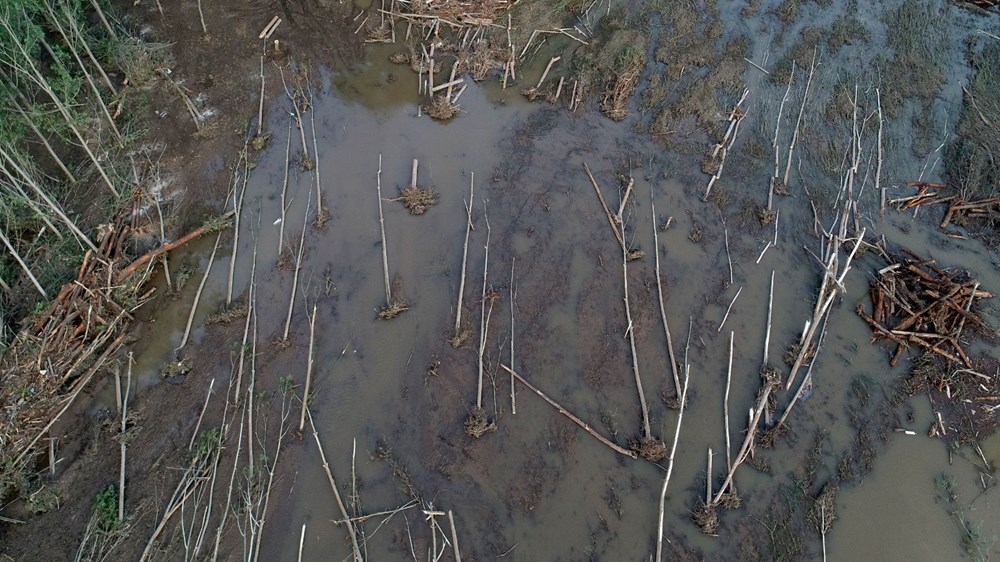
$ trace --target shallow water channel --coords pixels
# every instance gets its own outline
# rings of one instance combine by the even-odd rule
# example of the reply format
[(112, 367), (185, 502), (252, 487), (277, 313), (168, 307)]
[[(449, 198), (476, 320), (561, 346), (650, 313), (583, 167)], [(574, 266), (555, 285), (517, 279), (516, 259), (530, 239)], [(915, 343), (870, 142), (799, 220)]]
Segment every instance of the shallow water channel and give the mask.
[[(406, 69), (374, 63), (357, 73), (329, 75), (314, 102), (321, 193), (331, 217), (321, 230), (302, 223), (315, 213), (315, 175), (291, 163), (282, 249), (278, 246), (287, 134), (293, 159), (301, 152), (298, 130), (290, 128), (286, 99), (268, 111), (271, 145), (259, 155), (246, 189), (235, 269), (235, 293), (246, 295), (256, 246), (256, 318), (261, 345), (256, 376), (264, 388), (290, 374), (301, 393), (309, 347), (309, 310), (317, 306), (312, 412), (340, 493), (347, 498), (355, 482), (363, 513), (391, 510), (408, 500), (390, 463), (376, 457), (383, 446), (406, 473), (423, 506), (365, 521), (368, 560), (425, 559), (433, 541), (421, 509), (453, 511), (463, 558), (531, 560), (646, 560), (655, 550), (658, 496), (665, 472), (662, 466), (617, 456), (519, 384), (512, 412), (509, 376), (497, 363), (509, 364), (513, 336), (514, 369), (576, 415), (623, 446), (639, 436), (641, 425), (623, 304), (622, 254), (582, 165), (588, 163), (612, 208), (619, 204), (619, 173), (632, 173), (635, 189), (623, 215), (631, 245), (647, 255), (627, 265), (632, 325), (653, 433), (670, 444), (678, 414), (659, 398), (673, 388), (657, 298), (653, 251), (660, 254), (666, 312), (679, 357), (692, 321), (690, 390), (665, 509), (665, 534), (672, 560), (685, 551), (707, 559), (742, 559), (741, 536), (774, 536), (770, 508), (792, 484), (818, 429), (827, 435), (818, 480), (830, 479), (855, 436), (846, 414), (852, 380), (863, 375), (881, 387), (903, 373), (907, 361), (890, 370), (886, 348), (869, 345), (870, 331), (852, 310), (866, 300), (869, 277), (883, 265), (872, 252), (858, 259), (846, 279), (847, 292), (831, 315), (827, 337), (813, 368), (813, 389), (790, 417), (793, 434), (765, 452), (770, 474), (743, 465), (736, 478), (744, 507), (723, 513), (719, 537), (704, 536), (690, 517), (704, 491), (708, 448), (714, 451), (713, 484), (725, 476), (724, 400), (730, 331), (734, 342), (730, 412), (733, 455), (744, 437), (747, 413), (759, 388), (771, 274), (776, 273), (770, 355), (776, 364), (812, 312), (821, 269), (805, 248), (817, 249), (807, 197), (793, 182), (790, 197), (778, 199), (777, 243), (758, 260), (775, 227), (741, 228), (736, 217), (700, 200), (706, 181), (698, 155), (675, 153), (634, 130), (632, 120), (615, 123), (590, 110), (575, 115), (491, 86), (471, 85), (461, 99), (462, 115), (446, 125), (417, 114), (415, 79)], [(925, 398), (912, 399), (912, 419), (900, 423), (917, 434), (893, 433), (879, 449), (872, 473), (840, 488), (836, 521), (824, 541), (829, 560), (959, 560), (961, 531), (935, 488), (935, 476), (952, 474), (971, 521), (981, 523), (988, 540), (1000, 525), (995, 486), (983, 493), (974, 453), (950, 455), (943, 442), (925, 436), (934, 416)], [(285, 443), (261, 551), (267, 560), (293, 560), (306, 524), (303, 560), (348, 560), (352, 552), (325, 474), (309, 431)], [(1000, 288), (995, 255), (975, 240), (952, 240), (931, 226), (891, 210), (883, 220), (875, 207), (863, 211), (871, 231), (949, 267), (967, 268), (991, 291)], [(466, 435), (462, 424), (475, 402), (486, 238), (490, 239), (487, 286), (500, 294), (489, 312), (483, 405), (498, 429), (477, 440)], [(181, 338), (188, 302), (163, 309), (138, 361), (152, 374)], [(385, 301), (376, 181), (380, 158), (387, 260), (395, 291), (411, 308), (390, 322), (375, 319)], [(470, 181), (475, 189), (462, 321), (474, 334), (460, 350), (449, 346), (459, 288)], [(423, 216), (411, 216), (393, 197), (408, 184), (412, 160), (419, 160), (419, 184), (435, 188), (440, 201)], [(229, 257), (221, 250), (205, 289), (196, 327), (225, 300)], [(302, 231), (306, 238), (287, 349), (268, 344), (282, 336), (295, 268), (276, 266), (282, 251), (294, 257)], [(739, 195), (766, 190), (769, 171), (748, 169), (724, 175), (719, 186)], [(190, 354), (222, 353), (208, 349), (210, 326), (194, 331)], [(906, 182), (921, 164), (900, 160), (891, 182)], [(656, 227), (673, 217), (654, 247), (651, 199), (656, 205)], [(989, 462), (1000, 464), (1000, 443), (983, 444)], [(817, 532), (804, 556), (819, 558), (824, 547)], [(204, 269), (212, 240), (197, 247)], [(517, 296), (511, 331), (511, 275)]]

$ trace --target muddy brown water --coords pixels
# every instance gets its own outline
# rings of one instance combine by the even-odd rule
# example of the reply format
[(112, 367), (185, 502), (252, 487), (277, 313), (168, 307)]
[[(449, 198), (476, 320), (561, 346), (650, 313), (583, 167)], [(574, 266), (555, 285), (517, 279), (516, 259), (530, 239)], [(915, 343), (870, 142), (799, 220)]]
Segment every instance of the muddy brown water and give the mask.
[[(672, 153), (632, 129), (633, 122), (614, 123), (591, 111), (575, 115), (547, 105), (530, 105), (492, 85), (470, 87), (461, 100), (463, 115), (446, 125), (416, 115), (416, 83), (408, 70), (375, 62), (359, 73), (327, 75), (315, 106), (322, 193), (331, 218), (323, 230), (308, 227), (288, 350), (264, 344), (257, 379), (272, 387), (287, 374), (302, 385), (308, 346), (307, 307), (318, 306), (313, 412), (332, 471), (346, 495), (354, 462), (364, 512), (389, 510), (407, 501), (389, 466), (373, 457), (382, 445), (407, 469), (426, 508), (453, 510), (463, 557), (480, 560), (646, 560), (655, 549), (657, 501), (665, 470), (655, 465), (618, 457), (519, 385), (516, 414), (511, 412), (509, 378), (496, 364), (509, 362), (511, 263), (516, 276), (515, 368), (533, 383), (605, 434), (612, 419), (619, 444), (638, 437), (641, 425), (626, 338), (620, 252), (582, 167), (587, 161), (612, 205), (618, 204), (616, 172), (630, 172), (636, 180), (633, 203), (625, 207), (629, 238), (648, 255), (629, 265), (629, 287), (638, 355), (655, 434), (669, 442), (677, 416), (658, 397), (672, 385), (655, 290), (652, 251), (660, 250), (668, 318), (678, 354), (682, 353), (689, 317), (693, 323), (691, 389), (666, 505), (665, 536), (677, 551), (694, 550), (707, 559), (740, 559), (739, 533), (768, 524), (768, 507), (799, 470), (816, 429), (830, 438), (820, 472), (828, 480), (856, 434), (845, 415), (851, 381), (863, 375), (884, 386), (904, 370), (887, 368), (887, 349), (869, 345), (870, 332), (852, 309), (867, 298), (867, 280), (882, 265), (870, 254), (856, 261), (813, 372), (813, 391), (791, 418), (794, 435), (766, 453), (770, 475), (743, 466), (736, 479), (745, 507), (722, 515), (720, 538), (705, 537), (689, 515), (704, 492), (707, 448), (715, 450), (713, 484), (723, 478), (725, 437), (722, 414), (729, 331), (735, 332), (730, 429), (735, 454), (758, 386), (771, 271), (777, 272), (770, 355), (778, 361), (812, 311), (820, 268), (802, 247), (816, 248), (807, 198), (793, 182), (791, 197), (779, 199), (778, 245), (755, 262), (773, 230), (740, 227), (734, 213), (726, 216), (735, 278), (729, 287), (722, 216), (714, 205), (699, 201), (707, 178), (699, 171), (700, 155)], [(943, 443), (925, 436), (934, 414), (924, 398), (913, 398), (913, 419), (900, 422), (918, 435), (890, 434), (870, 474), (840, 489), (836, 522), (825, 540), (829, 560), (961, 560), (960, 532), (934, 487), (935, 476), (953, 474), (969, 515), (991, 542), (1000, 523), (995, 487), (983, 493), (971, 453), (951, 456)], [(280, 338), (291, 291), (292, 271), (277, 269), (280, 204), (288, 114), (283, 100), (269, 111), (270, 147), (261, 154), (248, 184), (235, 271), (237, 295), (247, 291), (254, 237), (257, 242), (257, 316), (262, 343)], [(302, 524), (307, 525), (303, 560), (347, 560), (351, 552), (321, 464), (314, 442), (309, 437), (286, 445), (262, 543), (264, 560), (294, 560)], [(870, 206), (866, 225), (898, 244), (952, 267), (968, 268), (987, 288), (1000, 289), (996, 252), (977, 242), (953, 240), (917, 219), (890, 211), (885, 220)], [(374, 319), (384, 293), (375, 181), (381, 153), (383, 197), (390, 198), (409, 182), (410, 162), (420, 160), (419, 183), (435, 188), (441, 200), (423, 216), (410, 216), (399, 203), (384, 202), (389, 269), (411, 309), (389, 323)], [(420, 509), (410, 509), (377, 527), (381, 517), (367, 522), (366, 560), (399, 560), (426, 557), (431, 537)], [(476, 441), (461, 426), (476, 397), (477, 351), (487, 214), (490, 227), (489, 284), (502, 294), (490, 317), (484, 406), (499, 428)], [(158, 311), (155, 323), (142, 326), (144, 347), (137, 349), (146, 384), (158, 384), (155, 371), (178, 344), (190, 301), (190, 296)], [(475, 196), (463, 317), (474, 335), (466, 347), (454, 351), (448, 344), (460, 278), (466, 195), (474, 172)], [(305, 217), (315, 209), (314, 176), (291, 165), (285, 244), (296, 243)], [(225, 298), (227, 255), (212, 267), (190, 347), (203, 354), (204, 320)], [(727, 172), (718, 188), (762, 200), (769, 174), (765, 168)], [(901, 153), (894, 162), (892, 182), (910, 180), (924, 165)], [(190, 285), (199, 281), (212, 241), (201, 241), (182, 258), (200, 265)], [(672, 215), (673, 223), (653, 248), (651, 194), (659, 223)], [(990, 463), (1000, 463), (1000, 440), (983, 444)], [(817, 533), (804, 546), (806, 558), (822, 556)], [(751, 97), (774, 96), (773, 89), (751, 79)], [(743, 288), (721, 332), (718, 325), (739, 288)], [(695, 225), (705, 233), (698, 243), (688, 238)], [(292, 129), (292, 157), (300, 151), (297, 131)]]

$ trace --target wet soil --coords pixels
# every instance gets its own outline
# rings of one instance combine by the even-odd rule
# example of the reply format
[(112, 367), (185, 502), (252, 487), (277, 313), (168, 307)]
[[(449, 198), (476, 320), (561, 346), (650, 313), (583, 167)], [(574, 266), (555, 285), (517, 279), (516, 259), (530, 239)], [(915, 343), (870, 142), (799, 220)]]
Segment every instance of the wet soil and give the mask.
[[(832, 559), (961, 560), (963, 545), (952, 507), (941, 503), (934, 481), (943, 472), (955, 477), (965, 515), (988, 532), (1000, 522), (990, 503), (1000, 448), (996, 439), (982, 442), (983, 455), (926, 436), (937, 415), (924, 396), (909, 398), (899, 391), (910, 366), (886, 367), (890, 349), (869, 345), (870, 330), (852, 311), (867, 298), (869, 278), (884, 265), (871, 251), (855, 261), (815, 359), (812, 388), (791, 416), (788, 431), (737, 472), (737, 496), (712, 515), (713, 538), (695, 527), (707, 480), (716, 488), (725, 476), (727, 431), (723, 419), (730, 330), (734, 339), (729, 438), (739, 447), (759, 388), (771, 273), (776, 272), (770, 364), (798, 342), (821, 279), (811, 202), (826, 222), (838, 184), (844, 125), (827, 122), (824, 109), (842, 86), (869, 78), (849, 71), (887, 43), (886, 10), (837, 2), (713, 2), (702, 12), (641, 20), (653, 29), (711, 29), (717, 47), (698, 71), (710, 76), (722, 57), (730, 65), (738, 53), (775, 72), (808, 34), (806, 29), (856, 13), (871, 35), (841, 33), (824, 55), (787, 197), (777, 197), (778, 224), (758, 221), (772, 174), (771, 136), (784, 86), (750, 65), (738, 67), (752, 102), (738, 142), (709, 202), (702, 161), (734, 101), (728, 79), (698, 99), (698, 74), (668, 93), (652, 91), (672, 82), (671, 44), (693, 57), (694, 43), (656, 38), (666, 50), (648, 63), (623, 121), (606, 119), (596, 98), (574, 113), (561, 104), (533, 103), (491, 81), (469, 86), (456, 119), (443, 124), (421, 115), (415, 75), (387, 60), (396, 47), (373, 47), (357, 65), (358, 43), (334, 43), (369, 5), (204, 3), (209, 38), (204, 39), (194, 3), (139, 4), (129, 13), (175, 43), (176, 64), (219, 110), (213, 131), (194, 135), (177, 100), (161, 99), (169, 115), (152, 133), (171, 145), (166, 163), (178, 171), (174, 229), (199, 223), (199, 209), (221, 209), (231, 178), (227, 171), (256, 112), (260, 60), (256, 34), (275, 12), (288, 17), (277, 34), (292, 56), (317, 62), (313, 115), (319, 148), (312, 171), (299, 166), (304, 151), (274, 65), (268, 67), (267, 145), (254, 155), (234, 264), (235, 293), (244, 304), (254, 295), (258, 399), (272, 408), (259, 438), (266, 459), (280, 452), (259, 553), (264, 560), (295, 560), (304, 524), (303, 560), (350, 559), (351, 551), (316, 444), (309, 432), (292, 431), (275, 451), (276, 414), (285, 376), (301, 397), (311, 345), (308, 312), (316, 305), (314, 361), (309, 403), (328, 464), (351, 515), (391, 510), (415, 498), (421, 506), (364, 522), (366, 560), (420, 559), (440, 542), (419, 511), (452, 510), (464, 559), (636, 560), (655, 552), (657, 501), (665, 467), (616, 455), (520, 385), (513, 404), (507, 365), (622, 447), (638, 441), (642, 430), (626, 330), (633, 333), (654, 435), (670, 444), (678, 414), (657, 297), (653, 252), (660, 252), (667, 315), (679, 355), (691, 322), (691, 388), (666, 503), (666, 553), (676, 559), (778, 560), (818, 557), (824, 548)], [(137, 385), (125, 500), (131, 527), (112, 558), (138, 560), (185, 465), (194, 428), (220, 428), (244, 332), (244, 319), (207, 325), (225, 302), (229, 260), (216, 261), (204, 289), (191, 344), (174, 354), (213, 241), (203, 239), (170, 258), (196, 272), (188, 287), (150, 309), (134, 329)], [(0, 551), (15, 560), (70, 558), (77, 550), (97, 494), (119, 477), (110, 376), (56, 433), (60, 435), (55, 474), (41, 477), (60, 503), (37, 515), (23, 502), (3, 510), (2, 535)], [(972, 272), (987, 288), (1000, 288), (997, 250), (977, 240), (953, 238), (922, 219), (890, 210), (882, 217), (870, 182), (861, 215), (885, 242)], [(911, 147), (918, 102), (901, 101), (882, 181), (893, 186), (942, 173), (939, 153), (915, 155)], [(628, 247), (647, 254), (628, 266), (631, 327), (622, 302), (622, 253), (582, 165), (586, 163), (615, 210), (630, 177), (635, 185), (622, 214)], [(419, 216), (384, 200), (384, 249), (375, 186), (379, 180), (387, 200), (409, 186), (412, 159), (439, 198)], [(452, 348), (466, 222), (472, 223), (461, 325), (472, 333), (463, 347)], [(933, 3), (957, 35), (997, 23), (943, 3)], [(158, 559), (185, 559), (184, 536), (172, 522), (155, 550)], [(933, 114), (945, 116), (961, 99), (961, 89), (945, 83), (925, 101)], [(233, 522), (222, 540), (222, 559), (241, 559), (246, 539)], [(388, 322), (376, 318), (386, 300), (384, 277), (409, 309)], [(525, 64), (525, 84), (537, 80), (558, 43)], [(967, 75), (956, 40), (944, 56), (955, 80)], [(316, 173), (329, 220), (314, 228)], [(470, 437), (465, 424), (474, 412), (493, 430)], [(191, 371), (163, 380), (162, 367), (182, 358)], [(302, 267), (281, 267), (305, 234)], [(237, 440), (234, 427), (221, 458), (229, 470)], [(476, 409), (479, 363), (484, 367), (482, 410)], [(745, 35), (755, 38), (745, 50), (725, 47)], [(293, 161), (282, 198), (289, 134)], [(290, 296), (295, 304), (287, 340), (283, 335)], [(715, 450), (713, 474), (706, 478), (707, 449)], [(994, 307), (983, 312), (991, 326), (1000, 322)], [(200, 411), (213, 380), (214, 390), (199, 426)], [(801, 80), (789, 105), (801, 102)]]

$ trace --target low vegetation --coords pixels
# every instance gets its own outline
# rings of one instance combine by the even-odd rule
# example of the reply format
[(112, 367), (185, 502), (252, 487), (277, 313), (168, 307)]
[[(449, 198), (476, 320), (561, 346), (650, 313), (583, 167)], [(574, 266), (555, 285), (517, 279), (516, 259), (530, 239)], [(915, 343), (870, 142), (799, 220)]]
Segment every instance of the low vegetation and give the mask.
[[(997, 133), (997, 126), (1000, 122), (1000, 41), (991, 40), (987, 42), (974, 42), (969, 55), (975, 74), (966, 92), (958, 129), (958, 138), (947, 146), (945, 175), (950, 185), (957, 188), (963, 199), (974, 199), (996, 197), (1000, 192), (1000, 163), (995, 156), (1000, 153), (1000, 137)], [(996, 217), (993, 217), (994, 228), (996, 227)]]

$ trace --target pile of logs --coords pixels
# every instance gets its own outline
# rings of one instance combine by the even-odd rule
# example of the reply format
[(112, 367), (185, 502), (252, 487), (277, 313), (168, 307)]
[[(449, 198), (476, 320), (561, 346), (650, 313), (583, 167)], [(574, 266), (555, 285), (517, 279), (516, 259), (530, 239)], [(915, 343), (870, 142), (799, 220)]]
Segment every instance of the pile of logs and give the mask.
[(454, 0), (412, 0), (393, 3), (389, 10), (379, 10), (380, 12), (407, 20), (426, 20), (439, 21), (453, 28), (468, 26), (478, 27), (492, 25), (500, 18), (501, 14), (510, 8), (514, 3), (507, 0), (481, 0), (477, 2), (473, 2)]
[(30, 453), (88, 383), (125, 342), (134, 311), (150, 299), (155, 289), (143, 288), (157, 256), (206, 232), (223, 228), (230, 213), (212, 221), (179, 239), (162, 245), (136, 259), (129, 255), (128, 242), (139, 225), (140, 194), (136, 194), (135, 202), (110, 224), (101, 226), (97, 252), (87, 251), (76, 278), (66, 283), (48, 307), (35, 318), (25, 320), (21, 330), (0, 361), (0, 489), (11, 471), (16, 471), (27, 461)]
[(917, 193), (912, 195), (894, 199), (890, 201), (900, 211), (915, 209), (923, 205), (948, 204), (948, 208), (940, 225), (941, 228), (945, 228), (954, 220), (959, 217), (982, 218), (992, 215), (1000, 215), (1000, 197), (985, 198), (977, 200), (967, 200), (957, 195), (944, 195), (941, 190), (946, 188), (945, 184), (926, 182), (907, 182), (905, 186), (917, 188)]
[(942, 228), (946, 228), (955, 217), (957, 213), (967, 217), (984, 218), (990, 215), (1000, 215), (1000, 197), (989, 198), (972, 201), (967, 201), (960, 198), (955, 198), (951, 203), (940, 226)]
[(1000, 7), (1000, 0), (960, 0), (965, 4), (969, 4), (983, 9), (987, 9)]
[(126, 253), (125, 245), (131, 230), (137, 226), (128, 216), (139, 218), (137, 213), (123, 213), (115, 222), (102, 228), (97, 253), (88, 250), (75, 279), (66, 284), (44, 312), (32, 321), (27, 320), (4, 357), (3, 376), (0, 380), (0, 444), (6, 469), (16, 468), (56, 419), (67, 397), (75, 397), (113, 353), (125, 342), (125, 331), (134, 310), (149, 298), (149, 293), (138, 294), (138, 287), (118, 286), (114, 275)]
[(872, 314), (868, 315), (860, 303), (857, 308), (858, 315), (867, 322), (873, 331), (872, 343), (889, 340), (897, 345), (890, 364), (895, 366), (904, 351), (914, 346), (969, 369), (974, 366), (959, 341), (965, 327), (973, 325), (986, 328), (983, 320), (972, 308), (976, 301), (993, 297), (992, 293), (981, 289), (978, 282), (963, 271), (949, 271), (937, 267), (934, 260), (926, 260), (904, 249), (906, 255), (879, 271), (877, 276), (871, 283)]
[(955, 196), (943, 196), (940, 191), (946, 187), (943, 183), (923, 182), (905, 182), (906, 187), (914, 187), (918, 190), (916, 194), (893, 199), (888, 202), (896, 206), (898, 211), (904, 211), (912, 209), (925, 204), (940, 204), (955, 199)]

